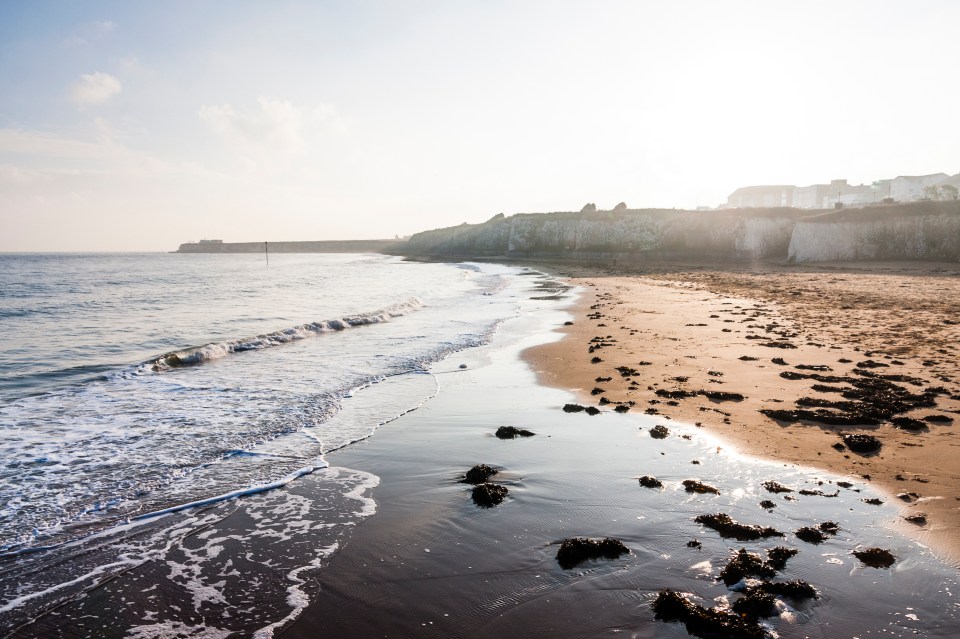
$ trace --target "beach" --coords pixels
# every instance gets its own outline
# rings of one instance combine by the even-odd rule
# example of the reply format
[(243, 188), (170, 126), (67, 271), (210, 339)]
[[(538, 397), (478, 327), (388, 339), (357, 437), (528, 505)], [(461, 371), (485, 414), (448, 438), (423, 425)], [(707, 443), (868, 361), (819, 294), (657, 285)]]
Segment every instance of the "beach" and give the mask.
[[(680, 597), (685, 611), (736, 625), (726, 636), (951, 637), (960, 623), (957, 568), (938, 540), (950, 538), (936, 507), (942, 478), (902, 465), (910, 504), (891, 496), (881, 458), (953, 428), (933, 421), (926, 432), (868, 431), (884, 438), (881, 454), (871, 457), (834, 449), (839, 437), (819, 428), (773, 424), (776, 436), (751, 449), (747, 429), (771, 430), (768, 417), (745, 408), (793, 406), (779, 371), (856, 378), (884, 388), (889, 379), (854, 375), (852, 365), (867, 359), (890, 366), (856, 367), (870, 373), (950, 377), (951, 359), (940, 353), (936, 372), (913, 369), (920, 354), (830, 350), (828, 337), (802, 330), (788, 305), (759, 298), (752, 270), (682, 270), (613, 273), (567, 265), (413, 264), (386, 257), (303, 258), (270, 272), (274, 282), (301, 281), (305, 301), (315, 303), (314, 269), (338, 269), (338, 283), (378, 278), (390, 295), (418, 299), (391, 312), (316, 314), (345, 318), (156, 356), (107, 378), (59, 381), (60, 388), (6, 404), (35, 430), (50, 421), (50, 406), (95, 406), (106, 422), (123, 394), (142, 402), (158, 394), (150, 419), (122, 423), (113, 439), (90, 438), (85, 457), (111, 459), (93, 446), (126, 444), (126, 463), (137, 450), (190, 454), (208, 433), (211, 447), (232, 423), (285, 427), (280, 435), (243, 449), (230, 449), (164, 488), (80, 517), (2, 556), (0, 622), (5, 637), (687, 637), (698, 631), (663, 609), (664, 597)], [(41, 481), (35, 467), (75, 473), (78, 466), (59, 463), (79, 443), (35, 453), (33, 474), (10, 477)], [(940, 393), (918, 413), (949, 416), (953, 399)], [(219, 264), (225, 278), (254, 271), (241, 257)], [(195, 353), (219, 355), (193, 365), (154, 368)], [(920, 275), (932, 293), (952, 283), (945, 274)], [(772, 327), (762, 340), (746, 340), (750, 323)], [(604, 549), (589, 556), (563, 554), (571, 546)], [(339, 386), (362, 369), (373, 373), (362, 383)], [(949, 437), (904, 451), (946, 448)], [(889, 552), (889, 562), (873, 563), (860, 555)], [(811, 436), (810, 462), (794, 448)], [(760, 346), (761, 341), (791, 341), (797, 349)], [(361, 297), (362, 308), (381, 309), (384, 300)], [(747, 615), (731, 612), (748, 604), (764, 604)], [(166, 428), (151, 429), (157, 415), (166, 415)], [(260, 312), (245, 312), (244, 321), (260, 321)], [(925, 523), (902, 519), (924, 512)]]
[[(816, 600), (779, 599), (776, 613), (759, 626), (782, 637), (833, 636), (951, 636), (957, 626), (955, 601), (956, 570), (925, 544), (896, 530), (903, 508), (876, 482), (839, 467), (832, 471), (769, 453), (753, 457), (720, 427), (706, 427), (706, 421), (723, 422), (723, 413), (697, 410), (671, 413), (661, 404), (638, 403), (625, 412), (612, 409), (630, 392), (595, 377), (619, 377), (612, 367), (655, 359), (653, 329), (619, 307), (589, 308), (618, 301), (612, 296), (630, 276), (589, 275), (554, 265), (548, 271), (569, 273), (578, 290), (541, 296), (543, 284), (529, 288), (533, 305), (503, 325), (491, 345), (459, 353), (433, 367), (440, 386), (436, 397), (361, 444), (330, 456), (331, 463), (374, 473), (381, 481), (373, 492), (378, 514), (363, 522), (316, 576), (310, 604), (282, 636), (309, 637), (319, 632), (352, 637), (598, 636), (687, 637), (683, 624), (659, 621), (653, 607), (661, 591), (672, 588), (702, 606), (728, 610), (739, 596), (717, 576), (739, 549), (761, 554), (781, 545), (798, 551), (774, 581), (800, 579), (817, 589)], [(562, 540), (573, 537), (616, 538), (630, 550), (626, 555), (563, 567), (556, 559)], [(489, 480), (510, 490), (502, 504), (487, 509), (474, 504), (464, 474), (475, 464), (487, 464), (500, 471)], [(775, 530), (773, 537), (748, 542), (720, 534), (696, 520), (711, 513), (727, 513), (737, 521)], [(681, 299), (662, 299), (675, 288), (653, 279), (657, 299), (631, 297), (646, 310), (669, 309), (672, 326), (684, 312)], [(851, 553), (876, 546), (889, 550), (898, 559), (890, 569), (869, 568)], [(799, 530), (833, 522), (839, 527), (817, 543), (800, 540)], [(683, 373), (662, 362), (643, 368), (644, 389), (654, 384), (654, 370), (677, 377)], [(500, 440), (493, 434), (503, 424), (531, 430), (534, 437)], [(618, 346), (587, 352), (595, 334), (614, 335)], [(573, 403), (599, 407), (599, 414), (566, 411)], [(606, 384), (610, 403), (601, 404), (591, 389)], [(662, 340), (676, 351), (670, 362), (687, 354), (666, 333)], [(689, 490), (685, 481), (716, 488), (716, 493)], [(628, 321), (637, 329), (636, 342), (626, 340)], [(649, 489), (637, 479), (655, 478), (660, 485)], [(651, 432), (659, 424), (668, 428), (663, 439)], [(770, 493), (771, 481), (792, 492)], [(733, 389), (733, 372), (724, 373), (730, 384), (715, 387)], [(599, 312), (608, 317), (586, 320), (586, 314)], [(659, 407), (661, 414), (645, 414), (645, 407)], [(726, 401), (708, 407), (727, 411)], [(713, 297), (699, 289), (697, 298)]]
[[(703, 427), (745, 453), (826, 470), (869, 482), (901, 506), (903, 518), (897, 527), (930, 546), (956, 566), (960, 561), (960, 471), (955, 460), (960, 448), (955, 422), (960, 419), (960, 349), (960, 270), (955, 265), (898, 263), (857, 265), (720, 267), (667, 265), (634, 270), (559, 267), (588, 292), (579, 300), (573, 324), (560, 329), (565, 339), (526, 352), (544, 383), (575, 390), (582, 401), (595, 403), (600, 399), (637, 402), (632, 408)], [(816, 378), (784, 379), (784, 371), (806, 375), (848, 376), (857, 373), (903, 376), (899, 386), (917, 393), (938, 388), (933, 404), (902, 413), (913, 418), (936, 417), (910, 431), (889, 424), (845, 426), (809, 422), (789, 423), (762, 415), (760, 409), (793, 408), (801, 397), (830, 397), (812, 390)], [(860, 455), (835, 448), (844, 433), (872, 433), (884, 444), (878, 455)], [(701, 390), (739, 393), (745, 397), (731, 401), (700, 395), (671, 398), (668, 392)], [(615, 366), (630, 366), (640, 371), (627, 379), (617, 373)], [(588, 349), (600, 335), (603, 346), (590, 353)], [(609, 375), (609, 382), (594, 381)], [(599, 397), (590, 392), (602, 387)]]

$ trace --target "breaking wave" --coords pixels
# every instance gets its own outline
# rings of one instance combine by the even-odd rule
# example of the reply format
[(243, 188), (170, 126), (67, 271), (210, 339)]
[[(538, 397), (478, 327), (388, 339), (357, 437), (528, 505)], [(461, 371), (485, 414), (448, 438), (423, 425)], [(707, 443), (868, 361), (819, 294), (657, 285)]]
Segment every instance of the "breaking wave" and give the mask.
[(308, 323), (273, 332), (236, 340), (220, 341), (167, 353), (142, 365), (141, 370), (145, 368), (158, 372), (181, 367), (198, 365), (236, 353), (273, 347), (325, 333), (340, 331), (355, 327), (386, 322), (392, 319), (406, 315), (423, 307), (423, 303), (419, 298), (413, 297), (405, 301), (374, 312), (347, 316), (341, 318)]

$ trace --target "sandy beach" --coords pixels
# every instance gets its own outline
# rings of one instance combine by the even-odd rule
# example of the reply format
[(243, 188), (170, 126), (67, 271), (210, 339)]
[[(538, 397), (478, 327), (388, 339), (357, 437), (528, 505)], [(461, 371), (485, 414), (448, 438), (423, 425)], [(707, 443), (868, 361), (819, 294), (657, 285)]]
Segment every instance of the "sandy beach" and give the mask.
[[(869, 482), (887, 493), (886, 499), (903, 507), (898, 528), (930, 546), (956, 566), (960, 561), (960, 469), (956, 462), (960, 447), (956, 429), (960, 414), (960, 276), (956, 265), (900, 264), (857, 265), (712, 267), (671, 265), (633, 269), (554, 266), (583, 290), (572, 324), (559, 329), (566, 338), (525, 352), (543, 383), (574, 390), (584, 404), (631, 402), (630, 410), (696, 425), (722, 438), (738, 451), (788, 463), (814, 467)], [(794, 422), (769, 417), (760, 410), (795, 410), (798, 402), (817, 407), (843, 399), (835, 393), (853, 380), (883, 377), (905, 392), (932, 400), (896, 416), (912, 418), (902, 429), (883, 419), (879, 424), (833, 425), (805, 419)], [(856, 454), (842, 445), (841, 434), (860, 433), (876, 436), (883, 446), (877, 454)], [(714, 391), (738, 394), (725, 397)]]
[[(491, 345), (457, 354), (432, 368), (440, 387), (435, 398), (380, 430), (375, 437), (330, 456), (331, 464), (374, 474), (381, 481), (372, 494), (378, 509), (309, 581), (310, 604), (282, 636), (421, 637), (602, 637), (627, 633), (634, 637), (689, 638), (694, 632), (657, 616), (657, 601), (665, 590), (683, 593), (688, 602), (727, 616), (751, 580), (737, 584), (723, 577), (736, 554), (796, 553), (771, 581), (813, 586), (815, 599), (778, 598), (770, 618), (744, 627), (786, 639), (814, 636), (954, 636), (956, 569), (919, 541), (890, 528), (904, 514), (923, 507), (930, 522), (918, 530), (945, 526), (925, 500), (901, 510), (878, 480), (865, 480), (877, 459), (844, 456), (831, 447), (839, 438), (817, 428), (773, 426), (777, 434), (817, 432), (823, 454), (845, 459), (848, 467), (813, 466), (790, 445), (790, 455), (773, 452), (777, 436), (755, 447), (735, 446), (761, 456), (735, 454), (734, 424), (763, 424), (743, 408), (755, 399), (712, 402), (698, 395), (673, 404), (655, 394), (656, 389), (715, 389), (787, 401), (781, 382), (749, 378), (762, 392), (733, 375), (785, 369), (759, 359), (772, 356), (760, 346), (726, 340), (727, 320), (747, 299), (717, 294), (677, 280), (566, 271), (581, 288), (579, 303), (543, 278), (531, 277), (520, 315), (505, 323)], [(564, 567), (557, 558), (564, 539), (617, 539), (627, 553)], [(464, 474), (477, 463), (497, 470), (489, 481), (508, 490), (502, 503), (488, 508), (475, 504)], [(721, 514), (772, 536), (756, 538), (713, 529), (706, 521)], [(719, 314), (716, 344), (698, 336), (698, 350), (678, 345), (684, 331), (704, 330), (710, 314)], [(888, 549), (896, 561), (889, 569), (866, 566), (854, 553), (867, 548)], [(844, 356), (827, 348), (789, 351), (790, 362), (824, 362)], [(532, 436), (501, 440), (493, 433), (507, 424), (532, 431)], [(623, 365), (637, 368), (643, 394), (614, 368)], [(908, 479), (904, 489), (932, 496), (933, 476), (928, 484)], [(599, 409), (597, 413), (567, 411), (572, 402)], [(728, 351), (740, 370), (713, 359)], [(881, 429), (885, 456), (897, 448)], [(696, 310), (709, 311), (702, 322), (683, 317)], [(600, 333), (610, 345), (587, 351)], [(736, 359), (755, 352), (755, 362)], [(689, 377), (686, 383), (660, 377)], [(770, 493), (772, 485), (791, 493)]]

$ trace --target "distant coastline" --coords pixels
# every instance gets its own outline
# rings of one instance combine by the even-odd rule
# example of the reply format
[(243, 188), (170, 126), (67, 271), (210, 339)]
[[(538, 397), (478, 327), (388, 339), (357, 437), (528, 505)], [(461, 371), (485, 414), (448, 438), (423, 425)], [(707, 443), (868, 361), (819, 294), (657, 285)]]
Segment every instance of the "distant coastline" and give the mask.
[(181, 244), (175, 253), (263, 253), (265, 249), (272, 253), (352, 253), (385, 252), (389, 249), (400, 248), (406, 241), (398, 238), (378, 240), (307, 241), (251, 242), (231, 242), (213, 241), (189, 242)]

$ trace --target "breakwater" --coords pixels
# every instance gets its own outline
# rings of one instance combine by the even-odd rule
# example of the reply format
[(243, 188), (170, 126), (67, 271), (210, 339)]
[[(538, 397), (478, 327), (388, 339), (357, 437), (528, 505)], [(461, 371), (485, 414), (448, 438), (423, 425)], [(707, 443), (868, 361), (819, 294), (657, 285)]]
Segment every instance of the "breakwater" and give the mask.
[[(270, 253), (349, 253), (388, 252), (388, 250), (400, 250), (406, 240), (392, 239), (386, 240), (355, 240), (333, 241), (283, 241), (266, 243)], [(181, 244), (175, 253), (263, 253), (265, 249), (265, 242), (190, 242)]]

